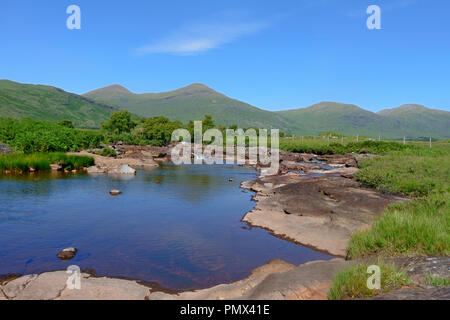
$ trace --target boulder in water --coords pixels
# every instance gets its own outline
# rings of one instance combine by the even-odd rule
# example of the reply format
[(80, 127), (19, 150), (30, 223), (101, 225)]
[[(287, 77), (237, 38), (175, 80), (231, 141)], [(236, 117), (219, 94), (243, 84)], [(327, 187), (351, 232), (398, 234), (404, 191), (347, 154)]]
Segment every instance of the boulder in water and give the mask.
[(136, 174), (136, 170), (132, 168), (128, 165), (126, 164), (121, 165), (121, 166), (113, 168), (109, 170), (108, 171), (109, 174), (127, 174), (134, 175)]
[(74, 258), (78, 251), (76, 248), (67, 248), (65, 249), (64, 249), (57, 254), (57, 257), (62, 260), (70, 260)]
[(87, 167), (87, 172), (90, 174), (102, 174), (106, 173), (106, 170), (105, 169), (98, 166), (92, 166), (88, 168)]
[(111, 196), (117, 196), (123, 193), (119, 190), (110, 190), (110, 192), (109, 192)]
[(52, 171), (62, 171), (62, 169), (63, 169), (61, 165), (57, 164), (51, 164), (50, 166)]

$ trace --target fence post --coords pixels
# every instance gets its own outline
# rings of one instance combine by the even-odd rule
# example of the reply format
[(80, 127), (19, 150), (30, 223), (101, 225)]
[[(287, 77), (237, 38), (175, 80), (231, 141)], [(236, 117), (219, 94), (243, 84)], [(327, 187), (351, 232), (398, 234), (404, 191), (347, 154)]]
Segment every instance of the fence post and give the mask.
[(357, 136), (357, 142), (359, 142), (359, 133)]
[(406, 137), (404, 135), (403, 144), (406, 145)]
[(430, 149), (432, 149), (432, 137), (430, 137)]

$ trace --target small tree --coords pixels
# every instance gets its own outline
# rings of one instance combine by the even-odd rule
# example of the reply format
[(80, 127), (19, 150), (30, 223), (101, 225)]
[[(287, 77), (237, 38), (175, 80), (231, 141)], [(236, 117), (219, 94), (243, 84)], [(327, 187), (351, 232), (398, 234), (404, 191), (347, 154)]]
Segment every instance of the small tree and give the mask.
[(131, 113), (125, 110), (112, 113), (110, 120), (107, 121), (102, 124), (102, 128), (108, 132), (115, 134), (130, 133), (133, 128), (135, 127), (135, 123), (131, 120)]
[(205, 115), (205, 117), (203, 121), (202, 122), (203, 126), (203, 130), (205, 131), (209, 129), (212, 129), (216, 127), (214, 120), (213, 120), (211, 115)]
[(171, 121), (165, 117), (157, 117), (155, 118), (150, 118), (145, 121), (143, 125), (143, 133), (146, 139), (152, 142), (152, 144), (165, 145), (171, 142), (172, 135), (173, 131), (183, 127), (183, 124), (179, 121)]
[(62, 120), (58, 122), (59, 125), (69, 128), (73, 129), (74, 127), (73, 122), (70, 120)]

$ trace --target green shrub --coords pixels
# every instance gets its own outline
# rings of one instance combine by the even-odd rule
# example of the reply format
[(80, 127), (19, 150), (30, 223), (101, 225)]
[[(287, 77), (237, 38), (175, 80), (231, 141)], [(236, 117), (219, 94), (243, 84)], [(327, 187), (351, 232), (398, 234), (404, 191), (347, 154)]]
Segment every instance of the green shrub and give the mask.
[(28, 154), (42, 152), (60, 152), (77, 151), (98, 146), (104, 139), (101, 133), (91, 130), (79, 130), (54, 123), (27, 119), (22, 120), (10, 119), (0, 119), (0, 140), (6, 143), (17, 151), (20, 151)]
[(100, 155), (106, 157), (116, 157), (117, 155), (116, 151), (114, 149), (110, 148), (105, 148), (101, 151), (98, 151), (94, 152), (95, 154)]

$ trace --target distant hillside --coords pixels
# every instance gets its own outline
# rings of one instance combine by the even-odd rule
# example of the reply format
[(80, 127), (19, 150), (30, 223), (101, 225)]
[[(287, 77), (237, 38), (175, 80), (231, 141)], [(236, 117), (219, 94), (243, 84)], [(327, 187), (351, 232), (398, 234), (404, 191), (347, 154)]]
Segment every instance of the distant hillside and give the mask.
[(103, 104), (95, 102), (85, 97), (70, 93), (54, 87), (39, 85), (34, 85), (22, 84), (6, 80), (0, 80), (0, 117), (29, 118), (40, 120), (56, 121), (65, 119), (72, 120), (75, 126), (82, 128), (98, 128), (101, 123), (109, 119), (111, 112), (115, 110), (113, 107)]
[(421, 105), (411, 104), (406, 104), (394, 109), (389, 109), (378, 112), (378, 115), (393, 120), (400, 125), (406, 136), (420, 136), (427, 137), (431, 136), (435, 137), (450, 138), (450, 112), (439, 110), (435, 110), (427, 108)]
[(450, 112), (433, 110), (420, 106), (416, 106), (410, 105), (390, 110), (385, 110), (378, 113), (371, 112), (354, 105), (331, 102), (322, 102), (307, 108), (277, 112), (282, 116), (291, 119), (297, 126), (296, 133), (306, 135), (308, 134), (313, 135), (323, 132), (332, 131), (352, 135), (358, 134), (366, 136), (377, 137), (380, 135), (385, 138), (399, 138), (404, 136), (413, 137), (424, 137), (445, 138), (450, 137)]
[(363, 109), (355, 105), (332, 102), (322, 102), (307, 108), (276, 112), (266, 111), (226, 96), (202, 84), (194, 84), (169, 92), (158, 93), (136, 94), (119, 85), (115, 85), (89, 92), (81, 96), (48, 86), (22, 84), (4, 80), (0, 80), (0, 116), (55, 121), (66, 119), (72, 120), (77, 127), (92, 128), (99, 128), (101, 123), (108, 120), (112, 111), (123, 109), (128, 110), (135, 115), (144, 117), (165, 116), (173, 120), (180, 120), (184, 122), (203, 119), (206, 114), (211, 114), (218, 125), (237, 125), (241, 127), (275, 128), (285, 132), (300, 135), (316, 135), (321, 132), (332, 131), (349, 135), (362, 135), (376, 138), (380, 135), (384, 138), (421, 137), (450, 138), (450, 112), (430, 109), (420, 105), (409, 104), (393, 109), (385, 110), (375, 113)]
[(381, 134), (386, 137), (399, 134), (395, 127), (395, 122), (354, 105), (331, 102), (322, 102), (307, 108), (279, 112), (280, 115), (290, 118), (298, 125), (300, 133), (314, 135), (323, 132), (332, 131), (352, 135), (376, 136), (377, 137)]
[(174, 91), (159, 93), (135, 94), (118, 85), (111, 86), (86, 93), (84, 96), (93, 100), (113, 105), (144, 117), (165, 116), (173, 120), (180, 120), (184, 122), (191, 120), (199, 120), (203, 119), (205, 114), (211, 114), (216, 123), (229, 126), (235, 124), (242, 128), (251, 127), (268, 128), (266, 129), (275, 128), (285, 131), (291, 131), (296, 127), (291, 121), (275, 113), (259, 109), (246, 103), (230, 98), (202, 84), (193, 84), (188, 86)]

